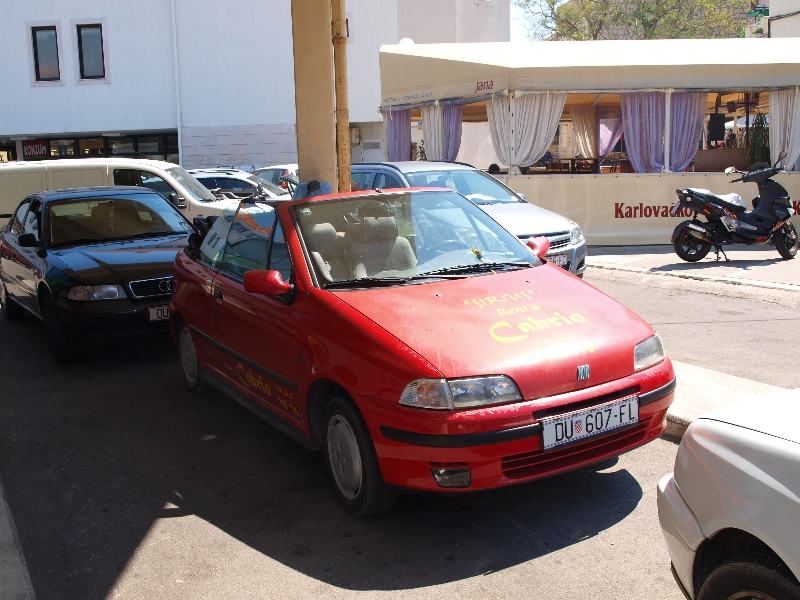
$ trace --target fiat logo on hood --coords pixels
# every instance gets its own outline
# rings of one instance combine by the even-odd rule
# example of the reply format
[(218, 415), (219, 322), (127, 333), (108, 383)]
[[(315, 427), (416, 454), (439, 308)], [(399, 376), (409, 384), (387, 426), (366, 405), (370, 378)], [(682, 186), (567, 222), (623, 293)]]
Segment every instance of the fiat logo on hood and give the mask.
[(583, 365), (577, 366), (577, 380), (579, 381), (588, 380), (590, 376), (590, 366), (587, 364)]

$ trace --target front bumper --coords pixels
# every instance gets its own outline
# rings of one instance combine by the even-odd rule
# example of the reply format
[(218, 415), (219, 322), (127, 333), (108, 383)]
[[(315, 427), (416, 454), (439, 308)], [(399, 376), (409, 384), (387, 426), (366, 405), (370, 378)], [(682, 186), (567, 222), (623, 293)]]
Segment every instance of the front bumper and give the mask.
[(693, 579), (693, 570), (696, 551), (704, 539), (703, 534), (691, 510), (681, 495), (672, 473), (663, 477), (657, 485), (657, 502), (659, 519), (672, 564), (673, 573), (684, 594), (689, 598), (694, 598)]
[[(651, 369), (652, 373), (643, 372), (623, 379), (561, 396), (563, 412), (567, 413), (598, 398), (639, 389), (639, 423), (548, 452), (544, 451), (540, 423), (533, 415), (542, 404), (552, 404), (552, 398), (539, 399), (515, 404), (444, 415), (425, 415), (434, 421), (426, 421), (428, 431), (420, 431), (419, 409), (390, 407), (370, 402), (359, 403), (372, 436), (384, 480), (390, 484), (407, 488), (440, 492), (449, 490), (438, 486), (431, 473), (436, 468), (469, 468), (471, 475), (470, 486), (450, 491), (466, 491), (498, 488), (547, 477), (606, 460), (645, 444), (660, 436), (665, 426), (666, 413), (674, 394), (674, 374), (669, 360)], [(514, 426), (497, 427), (498, 419)]]
[(149, 321), (149, 307), (169, 307), (169, 297), (154, 300), (134, 302), (127, 300), (80, 302), (60, 299), (56, 305), (59, 322), (73, 342), (94, 341), (115, 337), (169, 332), (169, 320)]

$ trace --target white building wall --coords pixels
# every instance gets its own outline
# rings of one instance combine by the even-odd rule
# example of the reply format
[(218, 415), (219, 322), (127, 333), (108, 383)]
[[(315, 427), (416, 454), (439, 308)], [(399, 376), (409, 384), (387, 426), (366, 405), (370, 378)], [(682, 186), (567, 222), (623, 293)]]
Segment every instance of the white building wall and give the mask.
[(182, 112), (183, 164), (188, 167), (246, 164), (261, 165), (296, 161), (293, 54), (292, 53), (291, 2), (279, 0), (262, 1), (244, 0), (175, 0), (178, 36), (179, 70)]
[[(262, 164), (296, 162), (291, 2), (283, 0), (174, 0), (178, 50), (178, 83), (176, 87), (170, 0), (138, 0), (131, 2), (100, 0), (5, 1), (0, 22), (0, 79), (4, 87), (0, 99), (0, 141), (8, 138), (138, 132), (181, 129), (183, 166), (197, 167), (227, 164)], [(348, 46), (349, 94), (351, 121), (361, 134), (360, 143), (353, 145), (353, 156), (373, 161), (385, 152), (380, 113), (379, 45), (398, 42), (404, 36), (422, 42), (508, 41), (510, 37), (510, 0), (347, 0), (351, 37)], [(101, 81), (80, 81), (75, 26), (79, 22), (101, 22), (105, 44), (106, 78)], [(61, 81), (52, 83), (34, 82), (30, 26), (58, 25)], [(180, 87), (180, 124), (175, 100)]]
[[(0, 137), (26, 135), (33, 137), (46, 134), (176, 128), (169, 6), (164, 0), (142, 0), (110, 3), (105, 0), (83, 0), (79, 3), (48, 1), (27, 2), (3, 1), (0, 20), (0, 77), (3, 86), (0, 95)], [(106, 79), (102, 81), (80, 81), (75, 24), (81, 22), (102, 22), (106, 53)], [(30, 26), (57, 25), (61, 80), (57, 82), (35, 82)]]
[(771, 0), (769, 4), (770, 12), (770, 37), (800, 37), (800, 14), (781, 18), (775, 18), (783, 15), (787, 15), (800, 11), (800, 2), (797, 0)]

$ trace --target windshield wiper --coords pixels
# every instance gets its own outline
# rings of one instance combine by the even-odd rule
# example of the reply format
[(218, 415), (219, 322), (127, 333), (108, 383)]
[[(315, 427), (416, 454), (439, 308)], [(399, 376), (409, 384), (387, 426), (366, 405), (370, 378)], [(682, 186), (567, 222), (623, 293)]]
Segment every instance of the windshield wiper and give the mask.
[(485, 272), (504, 270), (512, 270), (520, 268), (527, 268), (533, 266), (531, 263), (520, 261), (510, 261), (506, 262), (485, 262), (468, 265), (460, 265), (444, 268), (422, 273), (418, 276), (431, 276), (451, 274), (480, 273)]
[(329, 289), (355, 287), (381, 287), (406, 284), (409, 280), (408, 278), (394, 277), (365, 277), (336, 281), (324, 284), (323, 287)]

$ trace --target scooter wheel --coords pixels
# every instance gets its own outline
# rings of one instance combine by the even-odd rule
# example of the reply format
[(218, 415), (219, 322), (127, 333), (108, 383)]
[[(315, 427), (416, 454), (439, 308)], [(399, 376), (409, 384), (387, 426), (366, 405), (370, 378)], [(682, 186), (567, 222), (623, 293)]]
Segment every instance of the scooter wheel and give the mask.
[(673, 243), (674, 250), (680, 258), (688, 262), (696, 262), (704, 258), (709, 252), (711, 247), (710, 243), (697, 239), (685, 229), (678, 234)]
[(773, 238), (777, 249), (782, 258), (789, 260), (794, 259), (797, 253), (800, 242), (798, 238), (797, 232), (794, 226), (791, 222), (786, 222), (782, 228), (775, 233)]

